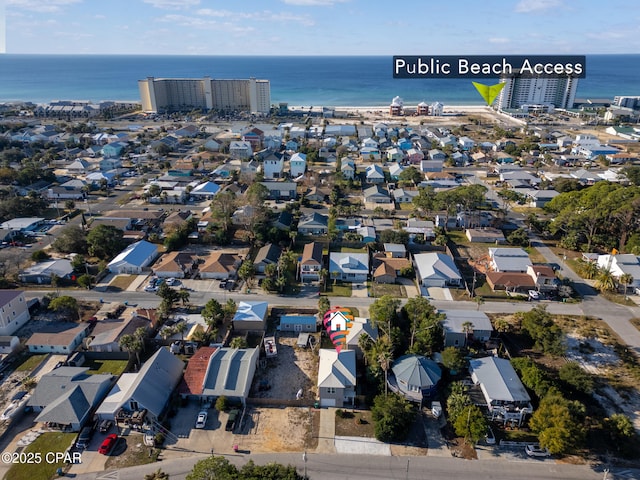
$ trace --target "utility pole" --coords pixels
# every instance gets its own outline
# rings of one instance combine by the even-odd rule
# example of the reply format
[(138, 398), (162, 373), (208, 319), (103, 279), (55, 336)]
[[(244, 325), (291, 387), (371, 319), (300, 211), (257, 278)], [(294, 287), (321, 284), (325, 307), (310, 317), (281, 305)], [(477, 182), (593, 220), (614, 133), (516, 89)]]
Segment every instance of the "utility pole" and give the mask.
[(304, 479), (307, 480), (307, 460), (308, 460), (306, 448), (303, 454), (304, 468)]

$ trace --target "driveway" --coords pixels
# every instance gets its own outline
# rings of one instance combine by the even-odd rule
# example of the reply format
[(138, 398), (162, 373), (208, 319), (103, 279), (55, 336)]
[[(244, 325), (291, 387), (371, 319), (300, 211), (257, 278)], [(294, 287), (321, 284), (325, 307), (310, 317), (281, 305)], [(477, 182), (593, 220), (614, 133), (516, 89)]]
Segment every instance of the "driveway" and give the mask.
[(372, 438), (364, 437), (358, 437), (336, 436), (334, 440), (335, 450), (340, 454), (353, 454), (391, 456), (391, 451), (390, 444), (384, 443)]
[(398, 278), (397, 280), (399, 284), (403, 285), (405, 287), (407, 298), (412, 298), (420, 296), (420, 290), (416, 286), (415, 281), (407, 278)]
[(368, 290), (365, 284), (352, 284), (352, 297), (361, 298), (367, 298), (368, 296)]

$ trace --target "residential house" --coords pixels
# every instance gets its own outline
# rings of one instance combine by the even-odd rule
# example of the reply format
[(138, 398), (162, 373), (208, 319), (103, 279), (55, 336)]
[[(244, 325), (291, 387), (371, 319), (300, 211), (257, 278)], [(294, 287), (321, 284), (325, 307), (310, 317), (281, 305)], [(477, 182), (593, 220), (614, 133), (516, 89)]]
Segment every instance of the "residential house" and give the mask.
[(356, 169), (354, 161), (351, 159), (346, 158), (342, 160), (341, 167), (341, 173), (345, 179), (354, 179)]
[(123, 373), (96, 411), (96, 416), (101, 420), (106, 419), (122, 421), (126, 418), (130, 418), (134, 412), (146, 411), (146, 417), (150, 419), (152, 423), (158, 421), (169, 401), (174, 390), (182, 377), (184, 366), (183, 360), (169, 352), (168, 348), (159, 348), (141, 367), (137, 373)]
[(288, 152), (289, 151), (297, 152), (299, 148), (299, 143), (292, 139), (293, 140), (290, 140), (285, 143), (285, 148)]
[(458, 144), (461, 149), (465, 151), (471, 150), (475, 145), (476, 143), (474, 140), (466, 136), (463, 136), (458, 139)]
[(506, 163), (510, 164), (515, 162), (515, 156), (502, 151), (498, 151), (494, 156), (495, 161), (500, 164), (504, 164)]
[(24, 283), (50, 284), (52, 277), (63, 279), (71, 279), (73, 274), (73, 268), (70, 261), (67, 259), (58, 259), (56, 260), (50, 260), (38, 263), (21, 271), (18, 276), (19, 280)]
[(391, 162), (398, 162), (398, 163), (405, 159), (405, 155), (404, 153), (401, 149), (394, 147), (387, 150), (386, 155), (387, 160)]
[(198, 185), (193, 188), (189, 194), (191, 196), (198, 199), (199, 201), (204, 200), (211, 200), (220, 190), (220, 186), (213, 182), (208, 181)]
[(316, 187), (312, 187), (309, 191), (305, 196), (306, 199), (313, 202), (323, 203), (329, 195), (329, 191), (328, 190)]
[(230, 401), (245, 405), (250, 392), (259, 358), (259, 348), (253, 348), (239, 349), (203, 347), (198, 349), (190, 360), (184, 375), (184, 381), (179, 387), (178, 391), (183, 398), (190, 398), (211, 404), (219, 397), (224, 396)]
[(315, 212), (300, 219), (298, 226), (298, 232), (303, 235), (326, 235), (328, 231), (328, 216), (317, 213)]
[(217, 140), (213, 138), (209, 138), (203, 145), (205, 150), (209, 152), (219, 152), (221, 145), (222, 147), (222, 143)]
[(266, 322), (268, 306), (268, 302), (252, 301), (241, 301), (238, 305), (236, 313), (232, 320), (233, 329), (236, 331), (240, 331), (244, 332), (249, 331), (258, 331), (263, 332), (266, 328)]
[(355, 351), (358, 359), (362, 360), (364, 356), (364, 353), (360, 347), (360, 338), (364, 335), (366, 335), (375, 342), (378, 338), (378, 331), (377, 327), (373, 326), (370, 319), (361, 317), (354, 317), (352, 324), (347, 333), (345, 341), (346, 349)]
[(441, 172), (444, 167), (444, 162), (441, 160), (422, 160), (420, 163), (420, 170), (425, 173), (430, 172)]
[(250, 143), (252, 147), (253, 151), (259, 150), (262, 144), (264, 137), (264, 132), (257, 128), (252, 128), (251, 130), (247, 131), (242, 135), (241, 140)]
[(438, 384), (442, 377), (442, 372), (437, 363), (421, 355), (408, 354), (400, 357), (393, 362), (387, 376), (387, 384), (390, 390), (401, 395), (406, 399), (410, 401), (422, 404), (425, 398), (431, 398), (436, 394)]
[(92, 164), (87, 161), (88, 160), (82, 159), (78, 159), (67, 165), (66, 169), (69, 174), (73, 174), (80, 175), (88, 173), (91, 168), (92, 168)]
[(388, 191), (383, 187), (379, 185), (373, 185), (365, 189), (363, 193), (365, 202), (369, 203), (382, 204), (388, 204), (391, 200)]
[(313, 281), (321, 281), (320, 271), (323, 269), (323, 247), (321, 243), (317, 242), (312, 242), (305, 245), (299, 265), (300, 279), (302, 282)]
[(428, 151), (429, 160), (436, 161), (444, 162), (446, 159), (446, 154), (440, 150), (436, 149), (432, 149)]
[(120, 157), (126, 147), (126, 143), (120, 142), (114, 142), (106, 145), (102, 148), (102, 155), (106, 158), (111, 158)]
[(269, 243), (260, 248), (260, 249), (257, 253), (255, 258), (253, 262), (254, 267), (257, 273), (264, 274), (266, 269), (267, 265), (277, 265), (279, 259), (282, 254), (282, 249), (276, 244)]
[(132, 308), (122, 313), (122, 318), (105, 318), (101, 319), (97, 322), (90, 335), (84, 342), (88, 351), (108, 353), (125, 351), (121, 346), (120, 340), (126, 335), (134, 335), (138, 328), (149, 329), (151, 325), (149, 319), (136, 315)]
[(494, 248), (489, 248), (490, 265), (493, 271), (498, 272), (515, 272), (526, 273), (528, 267), (531, 263), (528, 253), (521, 248), (496, 247)]
[(470, 360), (469, 365), (472, 380), (475, 384), (479, 385), (490, 413), (494, 418), (500, 416), (505, 423), (513, 421), (521, 424), (526, 414), (532, 413), (531, 399), (509, 360), (497, 357), (484, 357)]
[(458, 287), (461, 283), (462, 277), (452, 258), (444, 253), (436, 252), (419, 254), (414, 255), (414, 262), (418, 283), (424, 287), (440, 287), (453, 286)]
[(416, 165), (421, 163), (424, 159), (424, 155), (422, 151), (422, 150), (415, 148), (409, 148), (406, 153), (406, 157), (407, 161), (413, 165)]
[(249, 159), (253, 154), (253, 150), (250, 142), (242, 141), (232, 141), (229, 146), (229, 153), (231, 158), (238, 159)]
[(485, 228), (469, 228), (465, 230), (465, 235), (470, 242), (475, 243), (488, 243), (503, 244), (507, 242), (502, 231), (498, 229), (494, 228), (487, 227)]
[(638, 256), (631, 254), (607, 254), (605, 255), (599, 255), (597, 259), (597, 264), (601, 269), (610, 271), (613, 276), (619, 281), (623, 275), (628, 275), (634, 280), (626, 287), (636, 288), (640, 287), (640, 260)]
[(362, 242), (365, 243), (375, 242), (377, 237), (376, 235), (376, 231), (375, 227), (371, 226), (360, 226), (355, 230), (357, 234), (362, 237)]
[(40, 378), (27, 403), (38, 414), (34, 421), (57, 425), (64, 430), (78, 432), (85, 424), (91, 420), (90, 416), (95, 408), (102, 402), (113, 383), (113, 376), (109, 374), (98, 374), (92, 375), (87, 373), (88, 368), (63, 366), (55, 369)]
[(161, 255), (152, 268), (153, 273), (160, 278), (185, 278), (190, 276), (197, 265), (197, 257), (195, 253), (191, 252), (181, 252), (175, 251)]
[(369, 137), (361, 141), (361, 147), (365, 148), (376, 149), (380, 146), (379, 145), (377, 141)]
[(305, 173), (307, 165), (306, 154), (300, 153), (295, 153), (290, 159), (289, 164), (290, 162), (290, 174), (292, 178), (296, 178)]
[(193, 213), (189, 210), (180, 210), (171, 212), (165, 219), (162, 224), (162, 228), (165, 234), (171, 232), (175, 231), (184, 226), (193, 218)]
[(399, 203), (412, 203), (414, 198), (419, 195), (419, 190), (411, 190), (403, 188), (397, 188), (392, 191), (393, 199), (394, 197), (395, 202)]
[(435, 238), (435, 225), (433, 221), (429, 220), (421, 220), (414, 218), (409, 218), (403, 230), (410, 234), (410, 238), (412, 239), (416, 237), (416, 235), (422, 235), (425, 240), (431, 240)]
[(375, 282), (380, 283), (392, 284), (397, 282), (404, 272), (412, 267), (410, 260), (404, 257), (396, 258), (386, 256), (385, 254), (380, 252), (375, 254), (372, 260), (373, 272), (372, 277)]
[(30, 320), (30, 316), (27, 303), (24, 296), (24, 292), (19, 290), (0, 290), (0, 335), (4, 336), (11, 335)]
[(217, 279), (221, 280), (235, 278), (237, 274), (237, 271), (242, 262), (240, 255), (215, 251), (210, 253), (202, 265), (199, 266), (198, 270), (200, 278), (205, 279)]
[(407, 258), (407, 250), (405, 244), (389, 243), (383, 243), (384, 252), (384, 256), (388, 258)]
[(320, 402), (320, 407), (342, 407), (346, 405), (354, 405), (355, 398), (356, 376), (356, 352), (352, 350), (342, 350), (339, 352), (333, 349), (319, 349), (319, 360), (318, 379), (317, 383)]
[(297, 185), (295, 182), (275, 181), (266, 181), (260, 183), (264, 186), (269, 190), (269, 198), (274, 200), (285, 199), (297, 199)]
[(366, 167), (365, 175), (367, 184), (368, 183), (376, 184), (380, 183), (384, 183), (385, 179), (384, 173), (382, 169), (379, 165), (375, 164), (374, 165), (370, 165)]
[(273, 226), (279, 230), (286, 231), (290, 231), (293, 223), (293, 215), (289, 211), (283, 210), (278, 214), (278, 216), (272, 223)]
[(504, 290), (508, 292), (519, 292), (525, 294), (530, 290), (535, 288), (535, 282), (530, 275), (526, 273), (506, 271), (500, 272), (490, 271), (486, 273), (486, 282), (493, 291), (500, 290)]
[(281, 315), (278, 330), (282, 332), (317, 332), (317, 316), (293, 315)]
[(127, 247), (112, 260), (107, 266), (110, 272), (120, 274), (139, 274), (143, 272), (145, 268), (151, 265), (158, 255), (158, 246), (144, 240), (142, 240), (132, 244)]
[(403, 166), (397, 163), (394, 163), (389, 166), (389, 175), (392, 181), (398, 181), (401, 174), (405, 169)]
[(11, 354), (17, 350), (20, 345), (20, 341), (19, 337), (15, 336), (3, 335), (5, 336), (0, 336), (0, 354), (5, 355)]
[(527, 269), (527, 274), (532, 277), (535, 283), (535, 289), (542, 292), (557, 290), (560, 281), (556, 278), (555, 271), (549, 265), (529, 265)]
[(561, 194), (554, 189), (548, 190), (532, 189), (523, 192), (527, 200), (528, 206), (536, 208), (542, 208), (554, 198)]
[(265, 179), (277, 179), (283, 177), (284, 165), (284, 155), (281, 153), (276, 153), (274, 152), (267, 156), (263, 161), (263, 173)]
[(484, 312), (469, 310), (461, 310), (447, 309), (438, 311), (445, 316), (442, 325), (444, 333), (444, 347), (452, 346), (461, 347), (467, 346), (472, 341), (486, 342), (490, 339), (493, 329), (490, 319)]
[(363, 160), (367, 161), (367, 160), (371, 161), (380, 160), (382, 156), (381, 152), (379, 148), (370, 148), (364, 147), (360, 149), (360, 155)]
[(329, 265), (330, 278), (352, 283), (362, 283), (366, 282), (369, 274), (369, 255), (366, 253), (350, 253), (330, 252)]
[(37, 332), (33, 333), (26, 343), (30, 353), (44, 353), (69, 354), (75, 350), (81, 344), (83, 339), (87, 336), (89, 324), (85, 323), (55, 322), (48, 322), (48, 325), (42, 328)]

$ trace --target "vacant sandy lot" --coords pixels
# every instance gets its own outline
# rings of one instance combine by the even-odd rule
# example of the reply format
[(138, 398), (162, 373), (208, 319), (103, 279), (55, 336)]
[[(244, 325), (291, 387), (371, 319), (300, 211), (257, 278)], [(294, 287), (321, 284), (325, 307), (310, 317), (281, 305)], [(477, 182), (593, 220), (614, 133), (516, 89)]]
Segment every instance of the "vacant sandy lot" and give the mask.
[[(278, 347), (277, 357), (267, 359), (264, 367), (260, 366), (256, 372), (252, 389), (251, 397), (287, 400), (295, 400), (297, 392), (302, 390), (304, 400), (315, 400), (317, 396), (317, 380), (318, 358), (317, 351), (310, 348), (300, 348), (296, 346), (297, 336), (280, 336), (277, 341)], [(266, 385), (269, 389), (264, 389)]]

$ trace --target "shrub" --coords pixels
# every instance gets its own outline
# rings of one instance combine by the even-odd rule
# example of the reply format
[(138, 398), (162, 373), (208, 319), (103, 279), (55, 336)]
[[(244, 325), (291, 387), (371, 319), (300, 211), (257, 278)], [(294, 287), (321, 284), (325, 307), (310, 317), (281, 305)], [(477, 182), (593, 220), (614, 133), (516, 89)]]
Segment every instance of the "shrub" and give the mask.
[(165, 435), (164, 434), (159, 432), (160, 433), (156, 433), (154, 440), (155, 445), (158, 446), (163, 444), (165, 439)]
[(335, 413), (337, 417), (342, 418), (344, 417), (344, 411), (341, 409), (337, 409)]
[(229, 402), (227, 397), (223, 395), (222, 395), (216, 400), (215, 404), (215, 408), (219, 411), (227, 411), (229, 408)]

